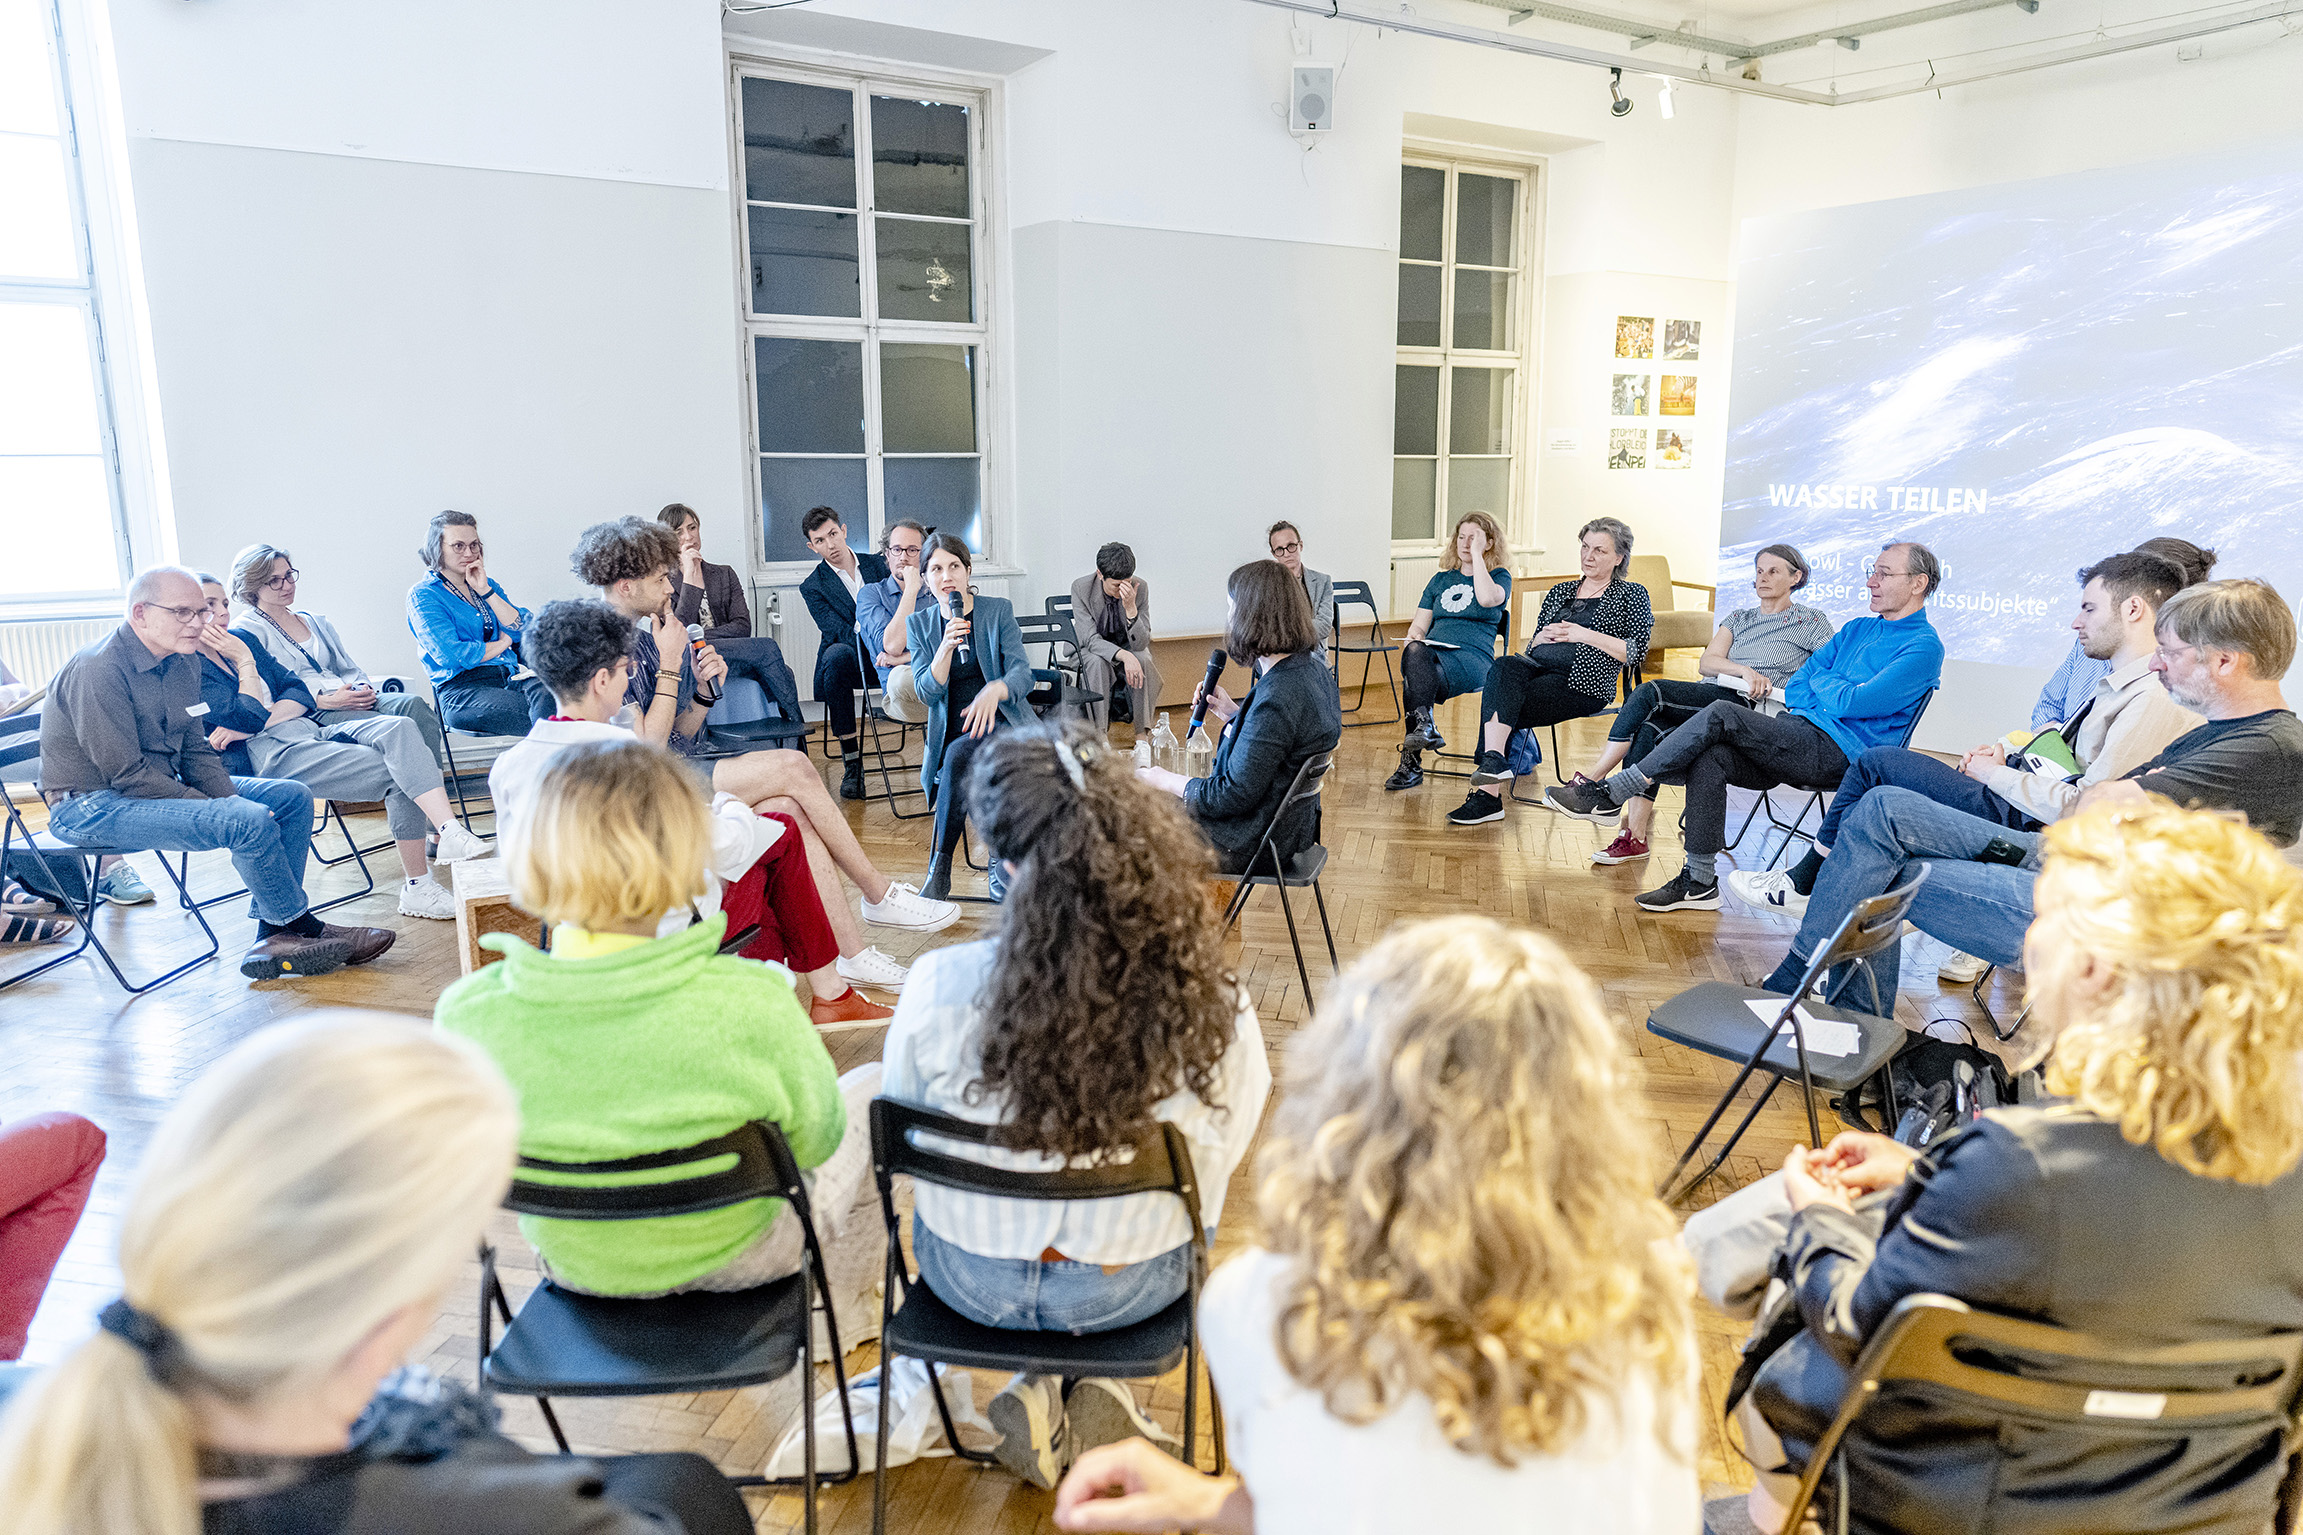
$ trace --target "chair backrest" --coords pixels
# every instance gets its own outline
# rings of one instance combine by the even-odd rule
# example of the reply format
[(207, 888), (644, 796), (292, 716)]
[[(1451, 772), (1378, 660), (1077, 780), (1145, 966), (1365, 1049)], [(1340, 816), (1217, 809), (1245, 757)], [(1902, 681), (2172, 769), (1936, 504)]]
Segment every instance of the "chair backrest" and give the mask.
[(1046, 597), (1043, 610), (1050, 615), (1060, 614), (1069, 617), (1075, 612), (1073, 597), (1068, 593)]
[(1979, 1310), (1949, 1296), (1921, 1293), (1900, 1300), (1863, 1349), (1834, 1418), (1809, 1459), (1785, 1526), (1795, 1528), (1832, 1456), (1865, 1406), (1890, 1382), (1917, 1382), (1945, 1388), (2034, 1421), (2044, 1417), (2075, 1426), (2097, 1425), (2107, 1438), (2130, 1444), (2160, 1423), (2172, 1439), (2203, 1419), (2224, 1425), (2255, 1419), (2284, 1432), (2296, 1401), (2303, 1333), (2283, 1332), (2246, 1338), (2151, 1346), (2119, 1344), (2055, 1326)]
[(1333, 768), (1334, 752), (1317, 754), (1303, 763), (1282, 800), (1274, 812), (1243, 873), (1252, 874), (1266, 866), (1275, 877), (1282, 873), (1274, 840), (1278, 828), (1293, 807), (1306, 800), (1317, 800), (1321, 795), (1324, 779)]
[(1897, 743), (1901, 747), (1908, 748), (1938, 689), (1931, 687), (1924, 693), (1912, 715), (1903, 730)]
[(1198, 1188), (1188, 1143), (1179, 1128), (1162, 1120), (1133, 1147), (1127, 1160), (1106, 1159), (1095, 1165), (1033, 1171), (997, 1166), (919, 1146), (912, 1136), (923, 1133), (978, 1145), (998, 1145), (1000, 1127), (962, 1120), (881, 1096), (871, 1103), (871, 1133), (875, 1175), (887, 1209), (892, 1210), (892, 1179), (900, 1174), (964, 1192), (1000, 1197), (1058, 1201), (1094, 1199), (1141, 1193), (1172, 1192), (1186, 1206), (1195, 1245), (1203, 1240)]
[(1368, 582), (1337, 580), (1332, 583), (1332, 599), (1338, 610), (1347, 603), (1364, 606), (1380, 619), (1380, 611)]
[(1672, 584), (1668, 558), (1660, 555), (1639, 555), (1635, 553), (1629, 558), (1628, 578), (1645, 588), (1649, 594), (1652, 611), (1660, 613), (1677, 610)]
[[(1840, 964), (1866, 961), (1900, 941), (1902, 923), (1921, 885), (1932, 871), (1932, 864), (1920, 861), (1904, 884), (1856, 902), (1827, 943), (1820, 947), (1792, 997), (1805, 998), (1819, 977)], [(1880, 996), (1875, 975), (1866, 962), (1865, 973), (1872, 986), (1873, 1013), (1878, 1016), (1890, 1016), (1894, 998)]]
[(569, 1220), (620, 1220), (657, 1218), (716, 1209), (752, 1199), (783, 1197), (807, 1214), (807, 1194), (800, 1173), (781, 1128), (771, 1121), (757, 1121), (693, 1146), (609, 1161), (562, 1163), (522, 1156), (518, 1163), (519, 1170), (575, 1174), (617, 1174), (716, 1162), (732, 1155), (735, 1163), (713, 1170), (692, 1172), (658, 1182), (604, 1186), (540, 1183), (516, 1176), (503, 1204), (517, 1213)]

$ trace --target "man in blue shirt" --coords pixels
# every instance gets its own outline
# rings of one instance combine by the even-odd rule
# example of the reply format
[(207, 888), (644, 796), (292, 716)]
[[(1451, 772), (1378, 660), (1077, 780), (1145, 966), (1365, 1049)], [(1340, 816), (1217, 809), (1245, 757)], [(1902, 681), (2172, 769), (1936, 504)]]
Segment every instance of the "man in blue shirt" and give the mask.
[(889, 717), (912, 725), (926, 722), (928, 711), (918, 698), (908, 651), (908, 623), (925, 588), (919, 564), (929, 530), (915, 520), (901, 519), (888, 524), (882, 545), (890, 574), (884, 579), (864, 585), (856, 595), (856, 624), (860, 647), (871, 655), (883, 694), (882, 711)]
[(1686, 868), (1666, 885), (1636, 898), (1645, 911), (1716, 910), (1723, 904), (1714, 864), (1725, 843), (1726, 791), (1730, 784), (1760, 791), (1781, 784), (1822, 791), (1836, 788), (1853, 760), (1869, 747), (1902, 743), (1928, 694), (1939, 685), (1944, 649), (1923, 608), (1941, 582), (1941, 563), (1923, 544), (1889, 543), (1875, 559), (1867, 581), (1871, 613), (1842, 627), (1785, 685), (1781, 710), (1772, 715), (1739, 703), (1717, 701), (1663, 738), (1643, 760), (1595, 785), (1571, 785), (1547, 791), (1546, 804), (1566, 814), (1609, 825), (1622, 805), (1660, 781), (1686, 784)]

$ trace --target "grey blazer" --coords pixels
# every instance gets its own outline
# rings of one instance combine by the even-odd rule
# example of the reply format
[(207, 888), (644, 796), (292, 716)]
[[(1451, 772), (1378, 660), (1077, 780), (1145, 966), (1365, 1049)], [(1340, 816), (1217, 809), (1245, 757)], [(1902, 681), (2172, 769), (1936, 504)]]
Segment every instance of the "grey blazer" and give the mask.
[(1306, 566), (1303, 571), (1303, 580), (1312, 608), (1317, 642), (1315, 647), (1323, 662), (1332, 666), (1334, 658), (1330, 649), (1337, 627), (1337, 616), (1332, 577)]
[[(1116, 653), (1123, 647), (1143, 666), (1144, 680), (1138, 716), (1158, 706), (1163, 683), (1152, 652), (1151, 603), (1148, 580), (1137, 576), (1137, 613), (1127, 628), (1127, 645), (1117, 646), (1097, 632), (1095, 617), (1105, 604), (1100, 575), (1092, 572), (1071, 583), (1074, 628), (1082, 657), (1103, 663), (1101, 670), (1091, 668), (1101, 680), (1082, 680), (1087, 690), (1109, 695), (1109, 682), (1118, 675)], [(1104, 721), (1108, 706), (1100, 704), (1090, 707), (1090, 715), (1100, 726)]]

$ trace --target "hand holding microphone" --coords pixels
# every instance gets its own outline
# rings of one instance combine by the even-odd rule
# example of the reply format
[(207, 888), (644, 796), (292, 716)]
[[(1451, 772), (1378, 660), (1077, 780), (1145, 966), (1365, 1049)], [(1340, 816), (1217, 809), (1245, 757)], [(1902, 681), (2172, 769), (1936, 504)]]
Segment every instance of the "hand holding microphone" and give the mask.
[(969, 664), (972, 660), (972, 649), (969, 643), (969, 634), (973, 627), (965, 617), (962, 594), (956, 590), (947, 594), (951, 628), (947, 636), (957, 636), (956, 656), (961, 665)]
[[(1193, 709), (1185, 735), (1186, 741), (1201, 728), (1208, 713), (1211, 700), (1221, 696), (1220, 680), (1229, 660), (1225, 650), (1219, 647), (1212, 650), (1206, 675), (1194, 698)], [(1229, 703), (1228, 696), (1223, 701)]]
[(710, 698), (701, 701), (716, 702), (722, 690), (722, 683), (726, 675), (726, 663), (708, 643), (702, 625), (690, 623), (686, 628), (693, 667), (700, 681), (711, 684), (713, 691)]

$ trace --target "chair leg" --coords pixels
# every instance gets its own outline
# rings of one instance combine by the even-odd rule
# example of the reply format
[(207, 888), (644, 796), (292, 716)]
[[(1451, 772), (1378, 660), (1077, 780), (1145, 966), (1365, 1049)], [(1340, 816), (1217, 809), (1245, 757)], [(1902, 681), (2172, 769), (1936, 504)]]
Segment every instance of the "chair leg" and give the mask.
[(539, 1396), (534, 1399), (539, 1407), (561, 1454), (572, 1454), (570, 1444), (547, 1398)]
[(1254, 887), (1244, 875), (1236, 880), (1233, 896), (1225, 916), (1224, 930), (1227, 934), (1237, 922)]
[(1340, 967), (1329, 921), (1324, 904), (1324, 895), (1316, 879), (1312, 885), (1331, 962), (1331, 974), (1339, 973)]
[(1677, 1204), (1719, 1171), (1745, 1132), (1782, 1082), (1781, 1077), (1770, 1074), (1766, 1085), (1712, 1160), (1697, 1174), (1675, 1190), (1671, 1188), (1672, 1180), (1697, 1150), (1736, 1089), (1732, 1087), (1714, 1110), (1711, 1118), (1683, 1152), (1659, 1192), (1667, 1204)]
[(1298, 931), (1292, 915), (1292, 906), (1287, 897), (1285, 883), (1277, 883), (1274, 887), (1278, 894), (1291, 938), (1291, 945), (1305, 994), (1305, 1012), (1307, 1016), (1313, 1011), (1314, 999)]
[(1187, 1348), (1185, 1362), (1185, 1388), (1182, 1433), (1182, 1459), (1187, 1466), (1197, 1468), (1197, 1443), (1196, 1439), (1199, 1353), (1196, 1329), (1196, 1304), (1194, 1310), (1194, 1324), (1187, 1331)]

